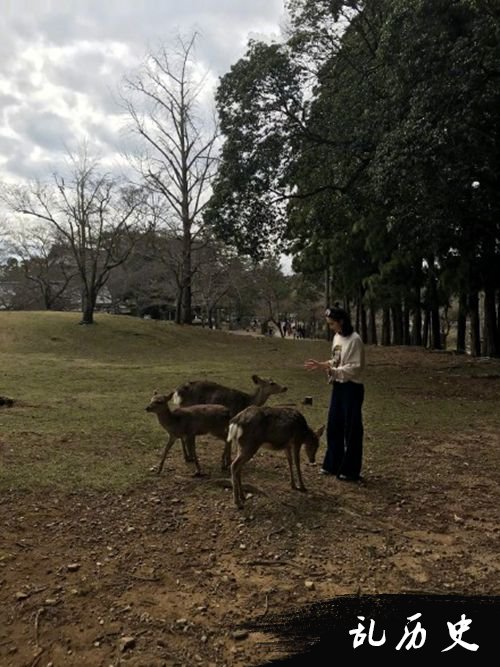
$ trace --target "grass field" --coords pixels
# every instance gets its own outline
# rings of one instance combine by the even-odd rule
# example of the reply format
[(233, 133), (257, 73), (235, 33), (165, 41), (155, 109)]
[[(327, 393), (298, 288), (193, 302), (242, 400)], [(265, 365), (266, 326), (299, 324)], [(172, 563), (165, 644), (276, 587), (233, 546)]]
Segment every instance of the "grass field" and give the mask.
[[(322, 374), (304, 372), (302, 362), (310, 356), (327, 359), (329, 351), (327, 341), (301, 341), (237, 336), (227, 333), (176, 326), (169, 323), (102, 315), (94, 327), (77, 326), (78, 316), (72, 313), (1, 313), (0, 318), (0, 393), (16, 399), (16, 409), (3, 411), (0, 416), (3, 436), (10, 441), (0, 473), (0, 488), (33, 489), (43, 487), (127, 490), (148, 477), (148, 462), (153, 465), (162, 434), (154, 418), (143, 411), (155, 388), (166, 392), (187, 379), (206, 378), (251, 391), (251, 374), (270, 376), (290, 388), (287, 394), (270, 401), (300, 404), (306, 395), (314, 395), (313, 406), (302, 408), (312, 426), (324, 422), (330, 392)], [(481, 362), (458, 363), (451, 355), (444, 366), (438, 356), (419, 351), (411, 356), (399, 347), (393, 351), (369, 350), (365, 415), (369, 451), (377, 457), (391, 456), (393, 446), (411, 430), (422, 437), (473, 430), (475, 423), (497, 429), (500, 422), (494, 394), (462, 395), (450, 386), (455, 380), (481, 378), (500, 366)]]
[[(371, 348), (367, 349), (364, 485), (326, 484), (314, 468), (305, 468), (308, 496), (290, 492), (284, 456), (262, 452), (245, 469), (243, 479), (258, 488), (239, 514), (218, 470), (222, 444), (202, 438), (197, 451), (207, 478), (194, 479), (174, 447), (162, 477), (153, 474), (165, 437), (154, 416), (144, 411), (154, 389), (168, 391), (186, 379), (207, 378), (250, 391), (253, 372), (287, 385), (290, 391), (268, 402), (297, 404), (314, 428), (324, 422), (330, 391), (322, 374), (304, 372), (302, 365), (306, 357), (328, 358), (328, 342), (247, 337), (119, 316), (98, 315), (96, 326), (78, 326), (78, 313), (0, 313), (0, 395), (14, 399), (14, 406), (0, 410), (0, 665), (27, 665), (43, 650), (44, 665), (53, 660), (55, 665), (96, 665), (257, 664), (266, 654), (251, 637), (240, 643), (231, 638), (230, 624), (256, 614), (268, 600), (274, 610), (339, 593), (419, 590), (498, 593), (498, 476), (500, 420), (500, 362), (418, 350)], [(43, 632), (34, 638), (32, 620), (38, 609), (44, 609)], [(134, 647), (123, 656), (118, 641), (125, 633), (135, 637)], [(250, 566), (258, 559), (280, 562), (280, 567)], [(313, 396), (313, 406), (301, 406), (305, 395)], [(77, 562), (79, 571), (70, 575), (66, 565)], [(315, 584), (304, 589), (305, 578)]]
[(285, 401), (299, 401), (315, 386), (322, 394), (308, 415), (314, 423), (324, 419), (327, 391), (326, 385), (304, 372), (300, 363), (311, 353), (328, 354), (328, 344), (303, 343), (299, 346), (292, 341), (259, 339), (206, 330), (178, 327), (169, 323), (108, 316), (98, 317), (95, 327), (77, 326), (78, 316), (64, 313), (5, 313), (0, 316), (0, 362), (3, 370), (0, 392), (17, 400), (16, 408), (2, 412), (2, 432), (10, 437), (5, 464), (0, 473), (0, 488), (34, 489), (43, 486), (71, 489), (78, 488), (124, 490), (148, 478), (148, 465), (156, 460), (156, 449), (163, 437), (155, 418), (143, 411), (154, 390), (168, 391), (187, 379), (206, 378), (251, 391), (253, 387), (250, 377), (254, 373), (274, 377), (291, 388)]

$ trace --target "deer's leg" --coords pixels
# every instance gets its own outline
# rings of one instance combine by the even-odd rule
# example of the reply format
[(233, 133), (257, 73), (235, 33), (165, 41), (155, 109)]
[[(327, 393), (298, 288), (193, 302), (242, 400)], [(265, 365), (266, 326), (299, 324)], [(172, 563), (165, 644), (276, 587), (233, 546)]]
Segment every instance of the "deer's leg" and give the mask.
[(231, 469), (234, 501), (239, 510), (243, 508), (245, 500), (241, 478), (241, 474), (243, 466), (251, 457), (247, 456), (240, 450), (231, 465)]
[(221, 470), (224, 472), (228, 470), (230, 468), (231, 464), (231, 442), (226, 441), (225, 444), (222, 457), (222, 461)]
[(201, 477), (202, 474), (200, 464), (196, 455), (196, 438), (193, 434), (184, 436), (186, 444), (186, 447), (189, 453), (189, 459), (188, 463), (194, 463), (196, 468), (196, 472), (194, 473), (196, 477)]
[(234, 501), (236, 505), (239, 509), (243, 509), (244, 501), (241, 485), (241, 469), (243, 466), (244, 462), (239, 452), (234, 460), (231, 465), (231, 472), (233, 491), (233, 495)]
[(307, 491), (302, 479), (300, 463), (300, 447), (296, 446), (293, 449), (293, 458), (297, 472), (299, 481), (299, 485), (298, 490), (305, 492)]
[(175, 442), (177, 438), (172, 435), (169, 434), (169, 438), (165, 446), (164, 450), (159, 467), (157, 473), (157, 475), (161, 473), (168, 453)]
[(240, 446), (236, 457), (231, 464), (231, 469), (233, 488), (233, 492), (235, 503), (239, 509), (243, 508), (245, 501), (244, 493), (241, 478), (241, 472), (244, 465), (247, 462), (253, 457), (258, 448), (250, 450), (242, 449)]
[(195, 443), (194, 437), (193, 439), (192, 445), (192, 449), (191, 451), (195, 465), (196, 469), (195, 475), (198, 476), (202, 476), (202, 473), (198, 458), (197, 457)]
[(290, 450), (290, 447), (286, 447), (285, 452), (287, 459), (289, 467), (291, 483), (291, 488), (293, 489), (297, 489), (297, 487), (295, 483), (293, 467), (292, 458), (292, 454)]
[(188, 463), (193, 462), (194, 460), (193, 450), (195, 446), (194, 437), (192, 436), (185, 436), (181, 438), (183, 454), (185, 462)]

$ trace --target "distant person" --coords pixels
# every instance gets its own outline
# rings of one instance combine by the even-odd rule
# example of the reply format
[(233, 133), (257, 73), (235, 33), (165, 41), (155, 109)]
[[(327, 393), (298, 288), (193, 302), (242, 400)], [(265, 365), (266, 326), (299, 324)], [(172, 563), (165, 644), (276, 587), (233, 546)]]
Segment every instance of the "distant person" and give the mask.
[(362, 380), (365, 363), (364, 343), (358, 333), (354, 332), (349, 315), (345, 310), (336, 307), (327, 309), (325, 313), (327, 325), (334, 333), (332, 345), (332, 358), (326, 361), (306, 360), (303, 366), (308, 370), (326, 370), (329, 383), (333, 384), (327, 423), (327, 449), (320, 473), (327, 475), (336, 475), (341, 481), (359, 481), (361, 472), (363, 441), (362, 406), (364, 398), (364, 387)]

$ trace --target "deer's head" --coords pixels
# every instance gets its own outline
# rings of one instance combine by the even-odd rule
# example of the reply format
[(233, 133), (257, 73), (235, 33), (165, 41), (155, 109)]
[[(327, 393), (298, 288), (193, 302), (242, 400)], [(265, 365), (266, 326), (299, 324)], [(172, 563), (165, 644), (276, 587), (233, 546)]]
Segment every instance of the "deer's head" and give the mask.
[(279, 384), (270, 378), (268, 379), (262, 378), (255, 374), (252, 376), (252, 380), (259, 388), (266, 397), (266, 398), (274, 394), (278, 394), (283, 393), (287, 391), (287, 387)]
[(158, 393), (156, 389), (150, 401), (149, 405), (145, 408), (147, 412), (152, 412), (157, 413), (163, 411), (168, 404), (168, 401), (172, 398), (174, 391), (166, 395)]
[(320, 439), (326, 427), (323, 425), (315, 431), (312, 431), (312, 437), (305, 442), (305, 451), (310, 463), (314, 463), (316, 454), (319, 447)]

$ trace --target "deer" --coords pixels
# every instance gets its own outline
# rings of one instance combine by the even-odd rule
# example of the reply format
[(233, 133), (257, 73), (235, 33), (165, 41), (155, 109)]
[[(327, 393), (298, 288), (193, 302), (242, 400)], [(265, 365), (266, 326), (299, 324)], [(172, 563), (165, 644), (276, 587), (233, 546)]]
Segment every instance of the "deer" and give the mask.
[[(321, 427), (315, 431), (310, 428), (304, 416), (297, 409), (286, 407), (250, 406), (232, 418), (229, 425), (228, 440), (232, 446), (237, 446), (237, 454), (231, 465), (231, 471), (234, 501), (238, 509), (242, 509), (245, 501), (241, 479), (242, 468), (256, 453), (262, 446), (274, 450), (284, 450), (288, 461), (292, 489), (306, 492), (300, 469), (300, 451), (303, 443), (310, 463), (314, 463), (320, 439), (325, 427)], [(296, 486), (293, 467), (294, 463), (297, 471), (299, 485)]]
[[(226, 406), (229, 410), (232, 417), (251, 405), (262, 406), (271, 395), (287, 392), (287, 387), (281, 385), (270, 379), (265, 379), (253, 374), (252, 379), (257, 389), (252, 393), (248, 393), (213, 382), (204, 380), (187, 382), (179, 386), (173, 394), (173, 403), (180, 407), (185, 407), (202, 404), (217, 404)], [(183, 451), (186, 462), (193, 460), (191, 450), (196, 446), (192, 438), (183, 440)]]
[(209, 434), (225, 442), (222, 463), (223, 470), (229, 468), (230, 462), (230, 446), (227, 441), (230, 412), (226, 406), (214, 404), (204, 405), (196, 405), (184, 408), (170, 409), (169, 402), (173, 398), (174, 392), (165, 395), (155, 392), (145, 411), (155, 413), (161, 426), (168, 432), (168, 437), (157, 473), (161, 474), (168, 453), (178, 438), (189, 438), (192, 443), (192, 454), (196, 469), (196, 475), (202, 475), (195, 447), (195, 436)]

